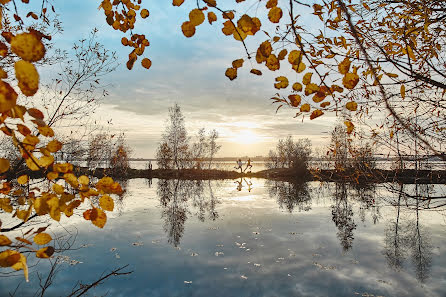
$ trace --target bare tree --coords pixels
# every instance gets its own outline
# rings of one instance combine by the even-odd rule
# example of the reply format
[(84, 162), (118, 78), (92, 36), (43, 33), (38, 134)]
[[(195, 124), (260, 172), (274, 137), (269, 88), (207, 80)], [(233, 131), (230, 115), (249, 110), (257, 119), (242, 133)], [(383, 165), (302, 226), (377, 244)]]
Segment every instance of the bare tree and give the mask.
[[(167, 124), (166, 129), (162, 136), (162, 140), (160, 144), (158, 149), (158, 153), (167, 153), (171, 154), (172, 160), (172, 168), (178, 169), (185, 168), (189, 158), (188, 159), (189, 140), (185, 126), (184, 117), (182, 113), (179, 105), (175, 102), (174, 106), (169, 108), (169, 120)], [(167, 156), (158, 155), (157, 161), (160, 166), (160, 160), (165, 160)], [(166, 163), (167, 162), (162, 161), (163, 164), (170, 168), (170, 162)]]

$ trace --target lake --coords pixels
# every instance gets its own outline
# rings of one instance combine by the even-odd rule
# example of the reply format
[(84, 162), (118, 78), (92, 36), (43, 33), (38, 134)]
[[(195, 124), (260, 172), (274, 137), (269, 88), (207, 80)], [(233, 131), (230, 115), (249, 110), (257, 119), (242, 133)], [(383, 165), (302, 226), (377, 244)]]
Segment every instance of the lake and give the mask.
[[(342, 184), (313, 182), (297, 184), (256, 179), (213, 181), (194, 181), (134, 179), (124, 183), (126, 191), (122, 199), (115, 202), (115, 211), (108, 214), (108, 222), (102, 230), (83, 220), (81, 210), (74, 219), (63, 219), (59, 225), (53, 223), (49, 230), (53, 237), (72, 235), (73, 247), (81, 247), (63, 253), (52, 285), (47, 290), (44, 296), (67, 296), (78, 281), (85, 284), (97, 280), (103, 273), (128, 264), (126, 270), (134, 273), (108, 279), (88, 292), (88, 296), (346, 296), (446, 296), (446, 217), (444, 199), (417, 200), (401, 195), (400, 184), (381, 184), (362, 187)], [(5, 274), (5, 268), (0, 275), (0, 296), (8, 296), (20, 283), (15, 296), (32, 296), (38, 288), (38, 273), (45, 277), (49, 270), (49, 260), (30, 260), (30, 283), (24, 282), (22, 273)], [(445, 187), (441, 185), (406, 185), (402, 190), (410, 195), (431, 196), (445, 196)]]

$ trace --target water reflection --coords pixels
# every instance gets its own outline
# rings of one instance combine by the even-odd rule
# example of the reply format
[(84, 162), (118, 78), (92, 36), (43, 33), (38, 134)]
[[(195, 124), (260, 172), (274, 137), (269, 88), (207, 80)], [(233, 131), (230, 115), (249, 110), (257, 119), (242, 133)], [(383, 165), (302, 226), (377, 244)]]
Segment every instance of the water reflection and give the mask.
[[(300, 211), (307, 211), (311, 209), (311, 205), (325, 195), (331, 197), (331, 218), (337, 229), (336, 235), (344, 252), (351, 250), (353, 246), (357, 224), (355, 220), (355, 213), (363, 224), (366, 225), (368, 214), (374, 226), (378, 224), (383, 217), (380, 206), (377, 200), (388, 202), (395, 208), (395, 219), (391, 219), (392, 213), (386, 215), (386, 219), (384, 231), (384, 248), (383, 253), (389, 267), (396, 271), (407, 269), (413, 269), (417, 279), (423, 284), (430, 276), (432, 263), (433, 247), (429, 229), (422, 226), (420, 215), (420, 211), (430, 209), (438, 209), (444, 205), (444, 199), (439, 190), (432, 185), (405, 185), (385, 184), (387, 185), (343, 183), (322, 184), (318, 187), (309, 187), (308, 183), (273, 181), (266, 181), (269, 197), (275, 197), (280, 208), (286, 209), (291, 213), (296, 209)], [(397, 196), (391, 196), (387, 190), (384, 196), (378, 195), (383, 191), (378, 187), (383, 187)]]
[(337, 236), (340, 241), (342, 247), (344, 251), (351, 249), (353, 243), (354, 237), (354, 231), (357, 225), (355, 223), (353, 217), (353, 211), (352, 206), (349, 200), (347, 194), (347, 184), (343, 183), (335, 183), (334, 199), (334, 203), (331, 207), (332, 219), (338, 229)]
[(268, 188), (268, 192), (270, 197), (276, 197), (280, 208), (284, 208), (292, 213), (295, 208), (299, 211), (307, 211), (311, 209), (311, 200), (309, 188), (307, 182), (294, 182), (294, 183), (279, 181), (271, 181), (267, 180), (266, 185)]
[[(385, 245), (384, 254), (389, 266), (397, 271), (402, 270), (409, 257), (410, 258), (418, 280), (423, 284), (429, 277), (432, 264), (432, 246), (430, 233), (421, 225), (420, 218), (420, 210), (427, 208), (426, 202), (433, 193), (433, 187), (428, 186), (417, 186), (413, 189), (405, 189), (405, 185), (400, 185), (399, 194), (397, 200), (393, 204), (396, 210), (396, 218), (389, 221), (385, 233)], [(407, 197), (424, 197), (424, 200), (416, 199), (414, 208), (413, 202), (408, 201)], [(412, 209), (412, 212), (401, 215), (402, 208), (407, 209), (408, 207)], [(415, 195), (408, 194), (413, 190), (415, 191)]]
[(219, 217), (216, 208), (219, 201), (215, 196), (211, 185), (211, 181), (170, 179), (171, 180), (158, 180), (157, 194), (160, 200), (162, 208), (161, 216), (164, 220), (164, 230), (167, 235), (169, 243), (176, 247), (179, 245), (184, 232), (184, 226), (189, 214), (195, 216), (203, 223), (207, 217), (211, 220), (215, 220)]

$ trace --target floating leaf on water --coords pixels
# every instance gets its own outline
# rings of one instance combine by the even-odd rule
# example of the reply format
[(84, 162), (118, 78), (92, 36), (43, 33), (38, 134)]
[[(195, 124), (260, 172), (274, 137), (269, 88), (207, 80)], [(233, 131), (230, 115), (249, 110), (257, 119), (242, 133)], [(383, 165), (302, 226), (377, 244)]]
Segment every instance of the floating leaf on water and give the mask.
[(248, 280), (248, 277), (244, 275), (241, 275), (241, 278), (246, 280), (247, 278)]
[(110, 249), (110, 252), (113, 252), (117, 250), (118, 249), (114, 247)]
[(141, 242), (133, 242), (132, 245), (135, 246), (142, 246), (145, 245)]
[(254, 266), (259, 267), (261, 266), (261, 264), (255, 263), (254, 262)]
[(192, 281), (184, 281), (185, 284), (192, 284)]
[(225, 254), (222, 252), (215, 252), (215, 256), (218, 256), (216, 257), (221, 256)]
[(195, 253), (193, 252), (189, 255), (193, 257), (195, 256), (198, 256), (198, 253)]

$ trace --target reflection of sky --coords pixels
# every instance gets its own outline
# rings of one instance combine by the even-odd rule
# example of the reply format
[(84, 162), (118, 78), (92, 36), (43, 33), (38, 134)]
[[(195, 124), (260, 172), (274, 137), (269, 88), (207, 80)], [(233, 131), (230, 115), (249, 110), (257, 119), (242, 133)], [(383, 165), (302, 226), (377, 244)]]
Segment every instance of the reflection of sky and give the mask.
[[(289, 212), (278, 207), (276, 197), (270, 197), (263, 180), (252, 179), (252, 192), (244, 188), (239, 193), (233, 181), (212, 182), (214, 195), (220, 200), (215, 207), (220, 217), (215, 221), (210, 221), (207, 216), (204, 222), (199, 222), (196, 217), (197, 210), (189, 204), (185, 231), (178, 249), (168, 244), (161, 216), (162, 207), (156, 195), (156, 180), (150, 189), (143, 179), (130, 181), (122, 204), (117, 205), (123, 215), (111, 214), (103, 231), (86, 222), (76, 223), (79, 234), (77, 244), (93, 244), (87, 248), (68, 253), (71, 257), (84, 263), (73, 266), (64, 266), (64, 270), (58, 275), (54, 285), (48, 292), (47, 296), (57, 296), (69, 290), (75, 281), (80, 280), (85, 283), (93, 280), (106, 270), (128, 264), (133, 274), (108, 280), (105, 284), (93, 290), (92, 294), (100, 295), (108, 292), (108, 296), (354, 296), (366, 293), (384, 296), (442, 296), (446, 293), (443, 278), (446, 272), (444, 218), (436, 212), (421, 212), (420, 224), (429, 232), (434, 254), (430, 276), (423, 286), (416, 280), (410, 258), (398, 273), (388, 267), (383, 253), (385, 227), (395, 219), (396, 210), (392, 207), (384, 206), (380, 207), (381, 219), (374, 225), (371, 211), (365, 211), (364, 222), (359, 215), (361, 203), (350, 201), (354, 212), (353, 219), (357, 225), (352, 249), (344, 252), (336, 235), (337, 229), (332, 221), (331, 206), (334, 202), (328, 194), (330, 189), (320, 187), (319, 183), (310, 183), (312, 199), (310, 210)], [(13, 287), (13, 282), (21, 279), (0, 278), (0, 295), (6, 295), (4, 290)], [(405, 210), (400, 221), (414, 220), (414, 213)], [(33, 272), (31, 285), (21, 285), (26, 289), (35, 284), (36, 277)], [(193, 281), (189, 285), (183, 281)], [(132, 243), (142, 244), (135, 247)]]

